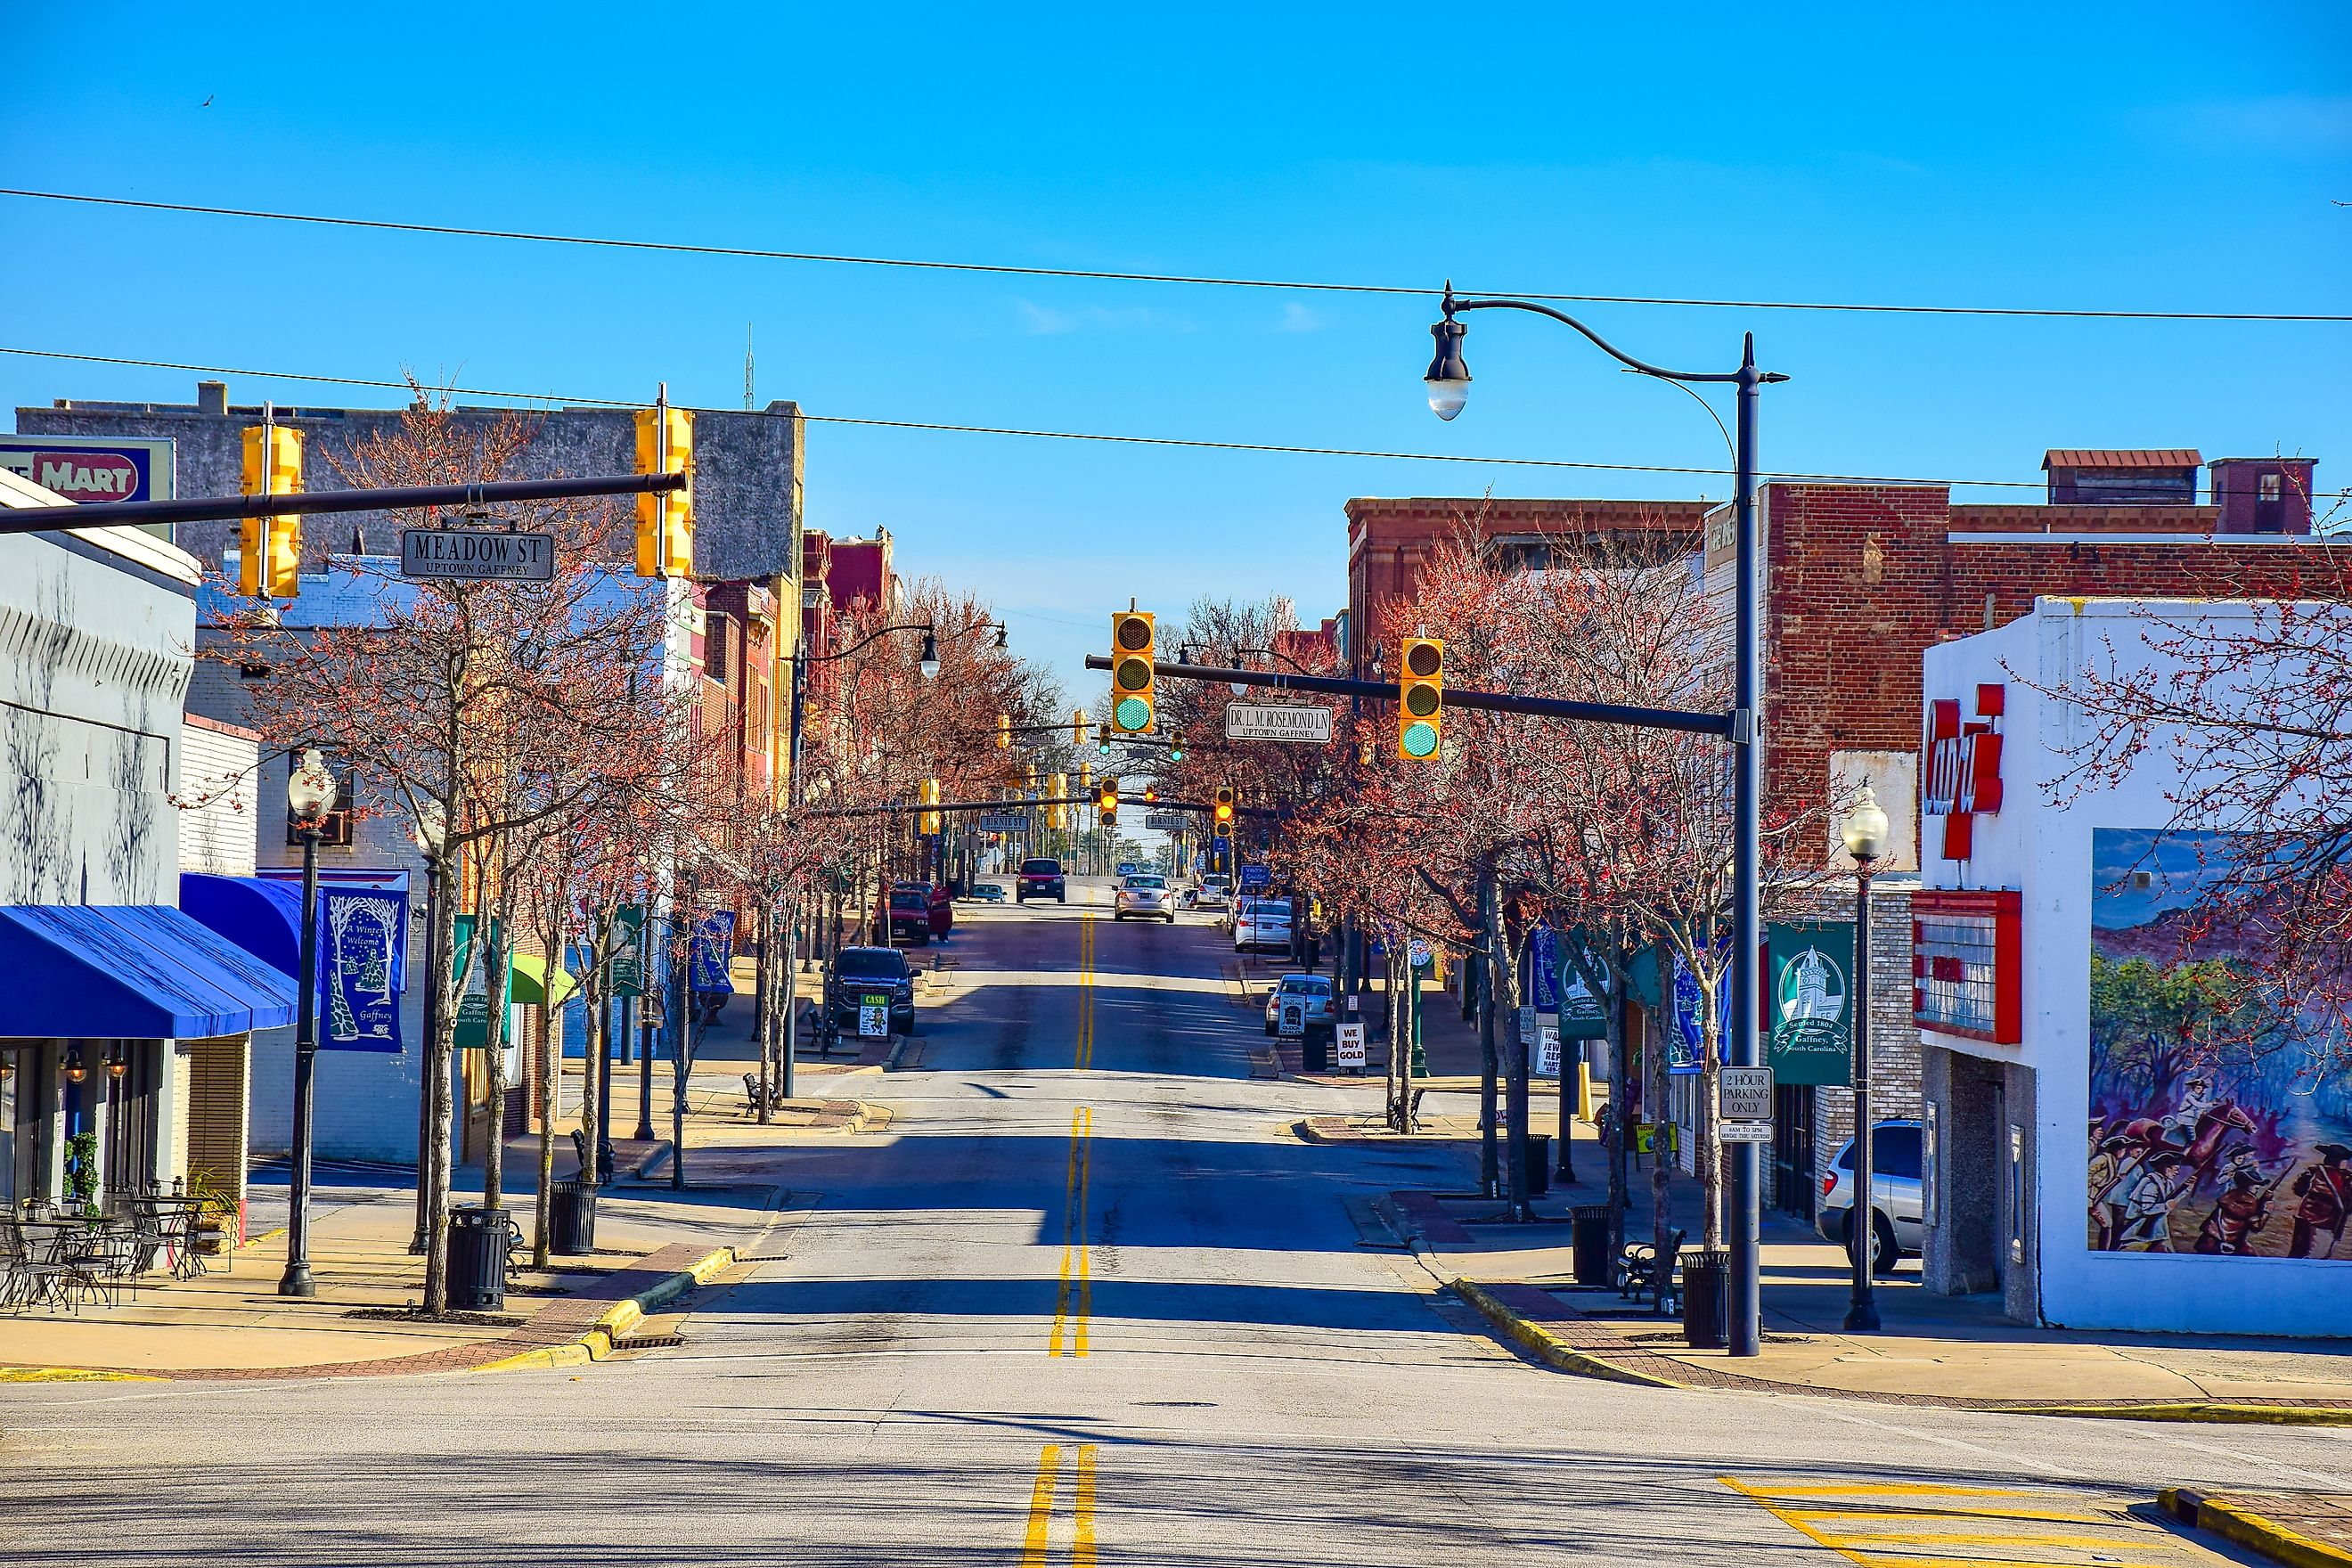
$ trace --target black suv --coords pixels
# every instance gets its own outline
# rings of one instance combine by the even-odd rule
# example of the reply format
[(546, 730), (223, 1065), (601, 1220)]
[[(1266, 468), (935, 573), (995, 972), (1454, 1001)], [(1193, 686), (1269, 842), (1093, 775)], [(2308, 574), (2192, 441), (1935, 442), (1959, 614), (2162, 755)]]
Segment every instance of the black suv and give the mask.
[(856, 1033), (861, 1005), (867, 995), (886, 995), (889, 1025), (892, 1034), (912, 1034), (914, 1026), (913, 975), (905, 954), (892, 947), (854, 946), (838, 950), (828, 976), (826, 992), (828, 1013), (836, 1028), (853, 1036)]
[(1029, 858), (1023, 861), (1019, 870), (1015, 891), (1016, 902), (1025, 902), (1031, 896), (1042, 899), (1049, 897), (1061, 903), (1066, 903), (1065, 876), (1060, 861), (1053, 858)]

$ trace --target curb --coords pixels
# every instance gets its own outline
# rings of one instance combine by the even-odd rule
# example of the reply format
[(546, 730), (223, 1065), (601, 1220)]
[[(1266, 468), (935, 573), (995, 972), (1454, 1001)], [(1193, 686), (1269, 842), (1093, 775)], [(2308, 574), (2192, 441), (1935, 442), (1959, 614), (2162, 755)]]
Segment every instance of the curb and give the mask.
[(0, 1367), (0, 1384), (72, 1382), (164, 1382), (170, 1379), (158, 1375), (68, 1367)]
[(2352, 1552), (2300, 1534), (2238, 1504), (2209, 1498), (2189, 1488), (2166, 1488), (2158, 1492), (2158, 1506), (2176, 1518), (2242, 1546), (2288, 1568), (2342, 1568), (2352, 1563)]
[(1543, 1363), (1556, 1369), (1598, 1379), (1662, 1389), (1685, 1389), (1687, 1385), (1617, 1367), (1605, 1361), (1576, 1350), (1535, 1321), (1510, 1309), (1490, 1288), (1465, 1278), (1451, 1281), (1448, 1288), (1488, 1320), (1504, 1336)]
[(535, 1368), (583, 1364), (605, 1359), (613, 1353), (616, 1342), (651, 1310), (703, 1284), (739, 1260), (734, 1247), (721, 1247), (643, 1291), (616, 1302), (604, 1312), (591, 1327), (569, 1343), (526, 1352), (466, 1369), (471, 1374)]
[(2175, 1423), (2240, 1424), (2325, 1426), (2352, 1426), (2352, 1408), (2318, 1405), (2237, 1405), (2210, 1402), (2187, 1402), (2137, 1406), (2117, 1405), (2049, 1405), (2021, 1406), (1986, 1406), (2016, 1414), (2089, 1419), (2136, 1420)]

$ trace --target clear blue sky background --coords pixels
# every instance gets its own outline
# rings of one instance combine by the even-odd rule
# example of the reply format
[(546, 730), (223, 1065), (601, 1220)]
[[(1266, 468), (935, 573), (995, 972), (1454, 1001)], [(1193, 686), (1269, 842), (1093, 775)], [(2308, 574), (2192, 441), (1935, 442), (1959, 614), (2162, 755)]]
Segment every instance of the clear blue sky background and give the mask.
[[(1780, 7), (1275, 8), (675, 7), (577, 4), (520, 21), (506, 5), (314, 7), (267, 16), (123, 5), (21, 6), (9, 24), (0, 148), (6, 184), (199, 202), (802, 249), (1505, 289), (2063, 306), (2346, 310), (2351, 300), (2352, 188), (2352, 23), (2341, 5), (1981, 6), (1959, 13)], [(0, 201), (7, 343), (211, 363), (442, 379), (545, 393), (740, 405), (746, 322), (756, 323), (760, 394), (835, 414), (1439, 452), (1707, 465), (1724, 455), (1713, 426), (1677, 391), (1622, 374), (1563, 330), (1528, 318), (1475, 321), (1471, 408), (1450, 426), (1425, 412), (1426, 300), (924, 274), (352, 233)], [(980, 586), (1009, 611), (1018, 642), (1092, 694), (1076, 662), (1129, 596), (1173, 611), (1200, 593), (1290, 592), (1309, 621), (1342, 602), (1345, 498), (1361, 494), (1723, 495), (1724, 480), (1162, 450), (813, 426), (808, 520), (840, 534), (892, 528), (906, 567)], [(1767, 395), (1764, 457), (1776, 468), (2030, 481), (2047, 445), (2196, 445), (2209, 456), (2297, 449), (2320, 457), (2322, 489), (2352, 479), (2352, 327), (1950, 320), (1596, 306), (1591, 320), (1647, 358), (1693, 368), (1729, 364), (1744, 327), (1791, 383)], [(0, 360), (5, 399), (192, 397), (193, 374)], [(247, 377), (238, 399), (372, 401)]]

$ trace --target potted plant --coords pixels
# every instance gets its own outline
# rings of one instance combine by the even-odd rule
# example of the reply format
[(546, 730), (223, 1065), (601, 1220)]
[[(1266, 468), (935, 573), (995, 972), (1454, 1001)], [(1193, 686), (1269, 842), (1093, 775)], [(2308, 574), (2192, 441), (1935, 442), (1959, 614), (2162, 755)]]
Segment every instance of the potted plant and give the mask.
[(99, 1183), (98, 1155), (99, 1139), (95, 1131), (86, 1131), (69, 1135), (65, 1143), (66, 1195), (68, 1206), (83, 1214), (95, 1213)]
[(232, 1224), (237, 1205), (209, 1169), (201, 1168), (190, 1171), (185, 1182), (186, 1195), (198, 1201), (191, 1219), (190, 1244), (197, 1252), (216, 1254), (227, 1251)]

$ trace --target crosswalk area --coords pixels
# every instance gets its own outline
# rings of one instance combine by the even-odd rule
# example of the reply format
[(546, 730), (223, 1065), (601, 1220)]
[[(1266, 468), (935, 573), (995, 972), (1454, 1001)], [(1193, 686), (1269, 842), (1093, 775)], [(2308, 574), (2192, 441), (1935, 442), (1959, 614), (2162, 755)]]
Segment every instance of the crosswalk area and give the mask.
[(1725, 1475), (1717, 1479), (1811, 1542), (1864, 1568), (1950, 1568), (1995, 1563), (2002, 1568), (2191, 1568), (2229, 1562), (2129, 1510), (2126, 1503), (2049, 1490), (1895, 1482), (1750, 1480)]

